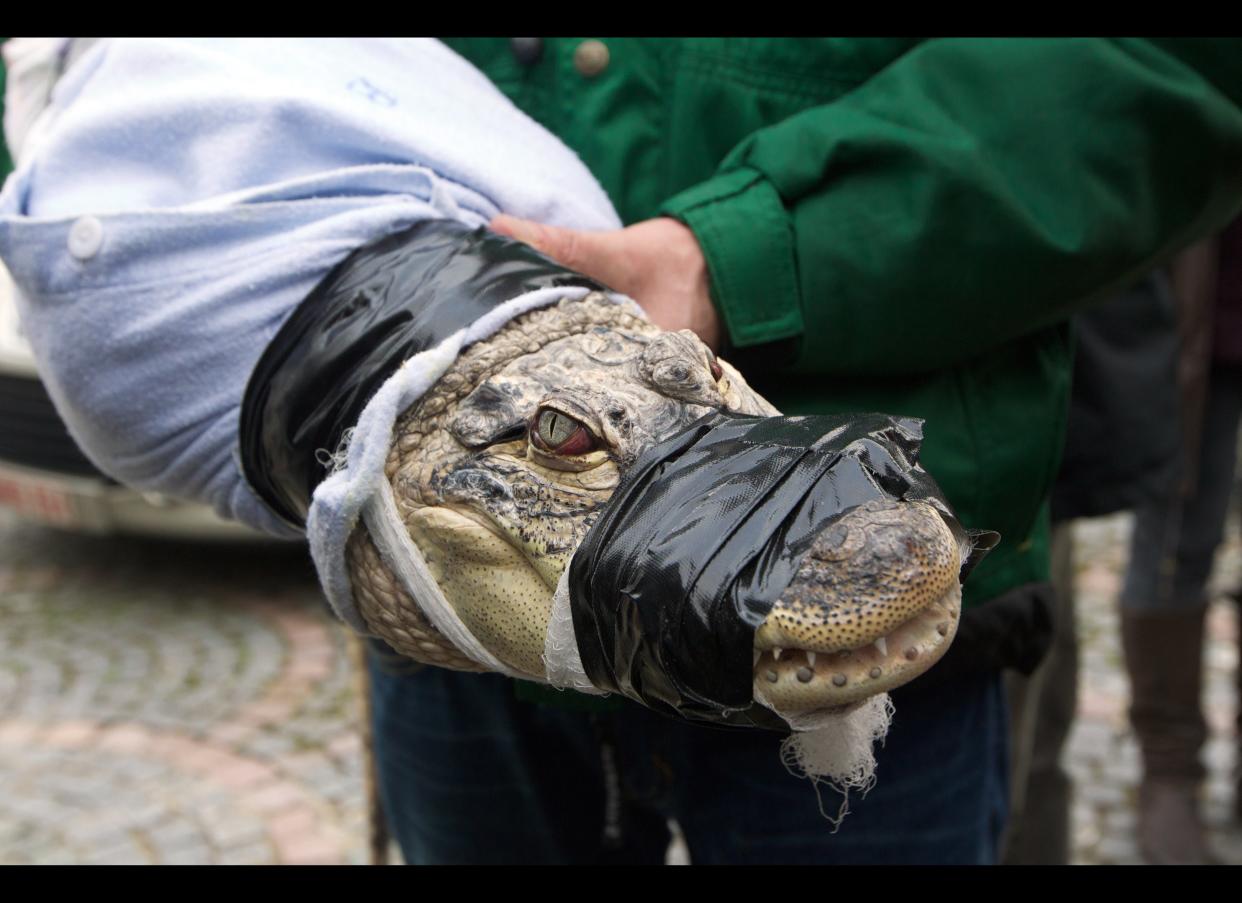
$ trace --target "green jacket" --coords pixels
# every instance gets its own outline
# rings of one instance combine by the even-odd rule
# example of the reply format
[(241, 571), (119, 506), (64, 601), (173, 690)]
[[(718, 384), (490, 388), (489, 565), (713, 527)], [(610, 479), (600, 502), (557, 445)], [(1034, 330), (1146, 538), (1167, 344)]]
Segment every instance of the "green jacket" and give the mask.
[(599, 46), (561, 37), (519, 47), (500, 37), (446, 42), (487, 74), (517, 105), (568, 143), (596, 175), (627, 223), (666, 213), (687, 223), (703, 247), (732, 356), (755, 387), (787, 413), (877, 410), (926, 418), (923, 460), (967, 526), (999, 530), (1004, 540), (967, 582), (965, 605), (974, 606), (1013, 587), (1048, 578), (1046, 499), (1058, 465), (1067, 405), (1072, 344), (1065, 318), (1073, 310), (1114, 291), (1190, 241), (1226, 223), (1242, 204), (1242, 44), (1236, 41), (904, 39), (606, 39), (607, 66)]

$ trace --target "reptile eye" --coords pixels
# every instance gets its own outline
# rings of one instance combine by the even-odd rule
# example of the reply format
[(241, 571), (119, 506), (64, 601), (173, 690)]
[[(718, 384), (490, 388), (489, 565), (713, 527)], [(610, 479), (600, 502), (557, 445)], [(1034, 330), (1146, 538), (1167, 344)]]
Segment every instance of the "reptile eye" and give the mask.
[(595, 436), (580, 422), (558, 411), (548, 408), (544, 408), (537, 412), (531, 435), (532, 442), (543, 451), (566, 456), (586, 454), (598, 447)]

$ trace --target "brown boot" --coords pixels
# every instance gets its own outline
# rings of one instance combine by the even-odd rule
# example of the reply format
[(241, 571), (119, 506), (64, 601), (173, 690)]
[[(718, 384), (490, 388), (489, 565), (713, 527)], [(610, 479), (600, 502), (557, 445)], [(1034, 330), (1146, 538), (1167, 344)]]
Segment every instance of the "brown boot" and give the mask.
[(1142, 615), (1122, 611), (1122, 639), (1132, 692), (1130, 719), (1142, 751), (1144, 774), (1139, 794), (1138, 834), (1141, 854), (1151, 864), (1205, 864), (1212, 861), (1198, 812), (1197, 791), (1205, 773), (1198, 756), (1207, 734), (1200, 701), (1205, 608), (1185, 613)]

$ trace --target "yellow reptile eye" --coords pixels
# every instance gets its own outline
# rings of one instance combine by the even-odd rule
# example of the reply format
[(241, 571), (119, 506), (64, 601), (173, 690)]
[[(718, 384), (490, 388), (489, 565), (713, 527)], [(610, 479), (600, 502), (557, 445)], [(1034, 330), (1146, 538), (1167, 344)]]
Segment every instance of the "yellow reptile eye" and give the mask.
[(598, 443), (594, 435), (580, 422), (560, 412), (550, 408), (544, 408), (537, 412), (531, 435), (532, 442), (541, 450), (558, 455), (577, 455), (584, 454), (598, 447)]

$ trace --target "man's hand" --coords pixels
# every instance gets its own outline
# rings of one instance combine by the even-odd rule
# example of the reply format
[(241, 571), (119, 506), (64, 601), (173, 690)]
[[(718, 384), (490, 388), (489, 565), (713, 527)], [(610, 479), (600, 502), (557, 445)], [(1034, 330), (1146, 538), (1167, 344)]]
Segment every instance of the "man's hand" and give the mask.
[(552, 227), (502, 214), (491, 220), (490, 229), (526, 243), (556, 261), (636, 300), (655, 324), (666, 330), (690, 329), (713, 350), (718, 350), (722, 338), (721, 323), (709, 295), (709, 282), (705, 259), (691, 229), (668, 217), (648, 220), (620, 230), (589, 232)]

